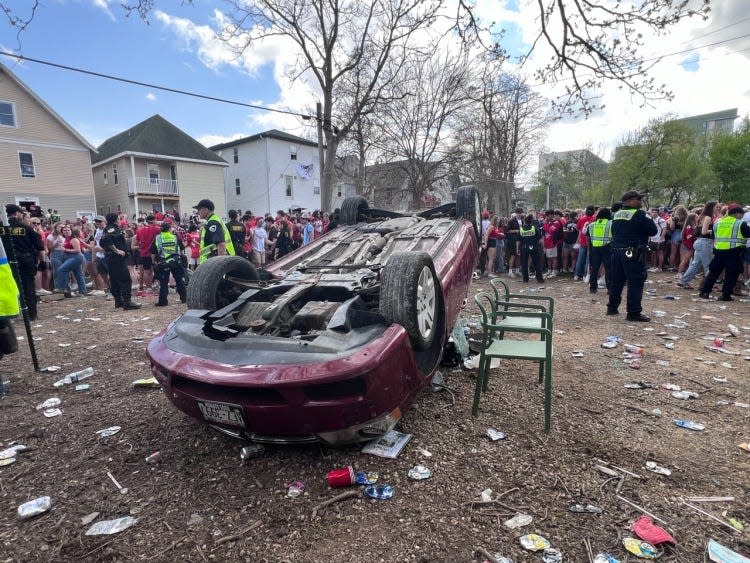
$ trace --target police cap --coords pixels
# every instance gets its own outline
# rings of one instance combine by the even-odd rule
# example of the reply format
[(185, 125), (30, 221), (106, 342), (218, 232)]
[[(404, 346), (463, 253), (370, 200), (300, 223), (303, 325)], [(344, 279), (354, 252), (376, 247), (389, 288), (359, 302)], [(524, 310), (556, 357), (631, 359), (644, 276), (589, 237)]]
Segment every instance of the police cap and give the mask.
[(631, 190), (624, 193), (621, 199), (623, 203), (628, 200), (635, 199), (642, 200), (643, 198), (642, 194), (635, 190)]
[(207, 199), (202, 199), (194, 206), (192, 207), (195, 209), (206, 208), (212, 211), (215, 209), (214, 203), (211, 200)]
[(22, 212), (25, 210), (19, 206), (15, 204), (7, 204), (6, 207), (6, 214), (9, 215), (13, 215), (18, 212)]

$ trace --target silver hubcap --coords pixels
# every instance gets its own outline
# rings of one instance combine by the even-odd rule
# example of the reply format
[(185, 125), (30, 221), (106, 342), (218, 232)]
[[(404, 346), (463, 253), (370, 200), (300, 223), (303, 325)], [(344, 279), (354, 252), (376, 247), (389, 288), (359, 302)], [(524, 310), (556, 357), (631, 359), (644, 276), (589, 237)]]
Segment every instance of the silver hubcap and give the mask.
[(419, 332), (423, 339), (428, 340), (432, 333), (434, 327), (436, 308), (436, 291), (434, 278), (430, 269), (425, 266), (420, 273), (417, 290), (417, 319)]

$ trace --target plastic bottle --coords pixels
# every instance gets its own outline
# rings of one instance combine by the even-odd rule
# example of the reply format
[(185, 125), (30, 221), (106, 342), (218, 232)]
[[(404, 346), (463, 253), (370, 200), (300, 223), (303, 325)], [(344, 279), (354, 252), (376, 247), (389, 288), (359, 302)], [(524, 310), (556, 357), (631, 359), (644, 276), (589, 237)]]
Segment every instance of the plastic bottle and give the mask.
[(54, 383), (53, 386), (56, 388), (62, 387), (62, 386), (81, 381), (93, 375), (94, 371), (92, 367), (89, 367), (82, 370), (71, 373), (67, 375), (60, 380)]

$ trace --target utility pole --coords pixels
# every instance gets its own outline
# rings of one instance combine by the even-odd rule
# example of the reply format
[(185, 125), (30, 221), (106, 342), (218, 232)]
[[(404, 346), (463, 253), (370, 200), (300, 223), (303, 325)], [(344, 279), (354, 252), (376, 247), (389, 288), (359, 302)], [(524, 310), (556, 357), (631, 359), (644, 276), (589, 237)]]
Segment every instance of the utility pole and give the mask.
[(550, 195), (551, 183), (549, 180), (546, 184), (546, 203), (545, 210), (549, 210), (550, 208)]
[(318, 137), (319, 171), (319, 180), (321, 188), (321, 200), (320, 209), (324, 209), (326, 205), (329, 205), (329, 201), (333, 199), (329, 197), (329, 190), (332, 190), (332, 186), (324, 186), (324, 169), (325, 165), (323, 143), (323, 127), (322, 104), (317, 101), (316, 108), (317, 131)]

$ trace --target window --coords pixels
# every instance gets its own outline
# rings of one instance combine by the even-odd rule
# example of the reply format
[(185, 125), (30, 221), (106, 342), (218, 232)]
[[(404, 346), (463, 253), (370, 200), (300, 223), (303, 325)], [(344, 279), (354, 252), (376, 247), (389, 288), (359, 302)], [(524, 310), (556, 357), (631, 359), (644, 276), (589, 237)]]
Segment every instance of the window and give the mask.
[(15, 107), (13, 103), (9, 102), (0, 102), (0, 125), (10, 127), (16, 127), (15, 111)]
[(241, 194), (241, 190), (240, 179), (238, 178), (236, 179), (235, 180), (235, 189), (236, 195), (240, 195)]
[(112, 163), (112, 169), (113, 181), (114, 185), (118, 185), (119, 183), (118, 172), (116, 163)]
[(33, 154), (29, 153), (19, 152), (19, 160), (21, 172), (21, 176), (27, 178), (32, 178), (36, 177), (35, 173), (35, 169), (33, 161)]
[(102, 171), (103, 175), (103, 184), (106, 185), (108, 184), (108, 179), (107, 170), (105, 167)]
[(233, 150), (233, 161), (234, 163), (238, 163), (239, 159), (238, 151), (238, 147), (234, 147)]
[(286, 191), (286, 197), (293, 197), (293, 176), (287, 175), (286, 177), (285, 175)]
[(316, 195), (320, 195), (320, 186), (315, 186), (314, 189), (314, 194)]
[(153, 184), (158, 184), (160, 178), (159, 171), (159, 167), (158, 163), (148, 163), (147, 166), (149, 182)]
[(298, 147), (295, 145), (290, 145), (290, 159), (293, 160), (297, 160), (297, 155)]

